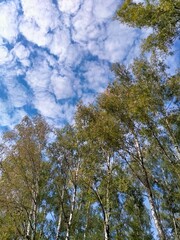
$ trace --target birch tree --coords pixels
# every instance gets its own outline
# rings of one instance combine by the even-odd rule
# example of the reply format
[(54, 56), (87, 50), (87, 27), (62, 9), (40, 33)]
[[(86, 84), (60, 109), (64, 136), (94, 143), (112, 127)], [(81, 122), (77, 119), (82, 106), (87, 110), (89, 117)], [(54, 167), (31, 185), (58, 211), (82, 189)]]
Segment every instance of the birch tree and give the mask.
[(180, 30), (180, 22), (179, 18), (180, 10), (180, 5), (179, 0), (161, 0), (157, 1), (151, 0), (146, 0), (140, 3), (136, 3), (132, 0), (125, 0), (121, 6), (117, 11), (117, 18), (122, 22), (134, 27), (145, 28), (152, 28), (152, 33), (145, 39), (144, 48), (146, 50), (159, 49), (168, 52), (170, 48), (177, 38), (178, 38)]
[[(154, 173), (159, 169), (159, 171), (169, 171), (176, 165), (177, 170), (174, 169), (169, 175), (166, 175), (166, 180), (170, 186), (172, 184), (174, 173), (179, 180), (179, 164), (177, 163), (177, 159), (178, 154), (175, 142), (179, 142), (178, 137), (173, 140), (171, 135), (176, 136), (175, 132), (178, 128), (175, 121), (175, 126), (165, 124), (167, 116), (171, 115), (175, 116), (178, 112), (178, 96), (177, 91), (174, 91), (170, 82), (174, 79), (174, 84), (179, 77), (178, 75), (169, 78), (164, 71), (161, 64), (154, 66), (143, 60), (135, 62), (130, 73), (124, 66), (116, 65), (114, 69), (117, 79), (100, 98), (99, 103), (100, 105), (118, 119), (121, 126), (121, 131), (124, 137), (123, 138), (124, 146), (120, 149), (119, 154), (124, 158), (132, 173), (141, 183), (148, 197), (152, 216), (154, 220), (160, 239), (167, 239), (169, 230), (173, 232), (174, 236), (177, 235), (175, 230), (176, 226), (167, 227), (164, 223), (165, 219), (160, 206), (164, 204), (163, 200), (158, 199), (161, 190), (162, 179), (156, 178)], [(168, 165), (172, 167), (167, 169)], [(172, 222), (173, 218), (168, 220)]]
[[(2, 147), (3, 155), (1, 161), (0, 203), (1, 205), (1, 214), (5, 216), (2, 226), (8, 226), (2, 230), (4, 234), (8, 236), (10, 230), (10, 238), (19, 239), (21, 238), (34, 240), (43, 238), (46, 239), (46, 235), (44, 231), (44, 223), (46, 216), (46, 200), (44, 195), (48, 178), (47, 172), (48, 166), (44, 158), (44, 152), (47, 141), (47, 135), (49, 130), (48, 126), (42, 118), (38, 117), (32, 120), (27, 117), (25, 117), (20, 124), (16, 126), (13, 130), (4, 134), (4, 143)], [(11, 218), (11, 221), (7, 220)]]

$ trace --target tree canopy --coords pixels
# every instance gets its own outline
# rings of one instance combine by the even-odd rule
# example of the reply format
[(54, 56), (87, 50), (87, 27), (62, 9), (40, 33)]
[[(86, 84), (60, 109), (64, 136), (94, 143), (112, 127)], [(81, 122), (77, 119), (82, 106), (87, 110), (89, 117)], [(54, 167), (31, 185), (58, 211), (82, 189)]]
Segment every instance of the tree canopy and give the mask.
[(146, 0), (141, 3), (136, 3), (131, 0), (125, 0), (122, 5), (117, 12), (117, 17), (120, 21), (125, 23), (131, 26), (141, 28), (151, 28), (152, 32), (147, 38), (144, 43), (144, 49), (149, 50), (157, 48), (166, 52), (169, 51), (169, 48), (176, 39), (179, 38), (180, 30), (180, 4), (179, 0)]
[[(93, 104), (86, 104), (80, 103), (77, 108), (73, 124), (68, 124), (61, 128), (50, 127), (41, 115), (33, 118), (26, 117), (10, 131), (4, 132), (0, 145), (1, 156), (0, 161), (0, 240), (47, 240), (101, 240), (156, 240), (156, 231), (160, 240), (180, 240), (180, 97), (180, 74), (178, 70), (174, 75), (167, 74), (165, 64), (158, 59), (148, 60), (141, 56), (129, 67), (116, 63), (112, 65), (115, 78), (102, 93), (97, 96)], [(151, 0), (136, 4), (130, 0), (126, 0), (117, 12), (119, 18), (132, 26), (141, 27), (151, 27), (155, 30), (146, 41), (146, 49), (158, 48), (165, 51), (178, 35), (179, 19), (179, 1), (157, 0)]]

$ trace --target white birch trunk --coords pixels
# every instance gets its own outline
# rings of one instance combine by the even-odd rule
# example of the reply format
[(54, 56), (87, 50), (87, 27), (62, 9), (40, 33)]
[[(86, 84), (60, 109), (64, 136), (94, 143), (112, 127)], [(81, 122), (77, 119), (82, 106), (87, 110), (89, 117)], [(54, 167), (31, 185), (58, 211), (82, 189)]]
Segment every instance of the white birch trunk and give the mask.
[(26, 229), (26, 237), (27, 239), (31, 239), (30, 235), (31, 229), (31, 221), (32, 211), (31, 209), (29, 216), (28, 217), (28, 221)]
[(137, 139), (135, 139), (135, 146), (137, 150), (138, 156), (138, 157), (140, 160), (143, 173), (145, 178), (145, 182), (143, 184), (145, 187), (147, 191), (149, 203), (150, 204), (150, 208), (153, 220), (158, 233), (160, 239), (162, 240), (166, 240), (166, 237), (162, 227), (162, 225), (156, 210), (155, 202), (154, 201), (152, 192), (147, 171), (144, 165), (144, 161), (143, 157), (139, 143)]
[(78, 159), (77, 168), (76, 166), (75, 173), (75, 178), (73, 182), (73, 187), (74, 185), (72, 199), (71, 204), (71, 208), (68, 222), (67, 227), (66, 233), (66, 237), (65, 240), (69, 240), (70, 238), (70, 230), (72, 223), (73, 216), (76, 202), (77, 186), (78, 175), (80, 166), (80, 159)]
[(109, 222), (109, 217), (106, 212), (105, 216), (104, 229), (104, 238), (105, 240), (109, 240), (110, 239), (110, 235)]
[(109, 240), (110, 238), (110, 228), (109, 224), (110, 214), (110, 186), (111, 168), (111, 164), (110, 157), (108, 154), (107, 159), (107, 180), (106, 197), (106, 208), (105, 212), (104, 227), (104, 236), (105, 240)]
[(71, 207), (69, 218), (67, 225), (66, 236), (65, 240), (69, 240), (70, 238), (70, 228), (72, 223), (73, 215), (75, 207), (76, 197), (76, 185), (75, 185), (73, 190), (73, 194), (72, 198)]
[(62, 218), (62, 204), (64, 197), (64, 188), (63, 188), (61, 196), (61, 203), (59, 212), (58, 223), (56, 233), (56, 238), (54, 239), (58, 240), (60, 233)]
[(154, 223), (158, 232), (158, 234), (161, 240), (166, 240), (166, 237), (162, 228), (162, 226), (160, 220), (156, 211), (156, 209), (154, 201), (152, 197), (152, 195), (149, 191), (148, 193), (148, 198), (150, 206), (152, 217), (154, 221)]

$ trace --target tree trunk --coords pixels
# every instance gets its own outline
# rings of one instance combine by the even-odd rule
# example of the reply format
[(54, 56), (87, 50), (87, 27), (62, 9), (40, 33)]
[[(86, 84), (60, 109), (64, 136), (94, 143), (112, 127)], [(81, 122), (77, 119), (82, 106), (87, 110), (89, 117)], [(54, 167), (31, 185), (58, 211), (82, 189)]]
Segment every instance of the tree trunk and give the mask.
[(73, 216), (76, 202), (77, 186), (78, 175), (80, 166), (80, 159), (78, 159), (77, 166), (75, 170), (75, 179), (71, 182), (73, 182), (73, 188), (74, 186), (73, 193), (71, 204), (71, 208), (69, 218), (67, 225), (66, 236), (65, 240), (69, 240), (70, 238), (70, 230), (72, 223)]
[(162, 225), (156, 210), (156, 206), (153, 197), (153, 195), (150, 182), (149, 179), (148, 173), (146, 168), (144, 164), (144, 160), (142, 152), (137, 138), (135, 138), (135, 146), (137, 150), (139, 160), (140, 160), (141, 165), (142, 169), (142, 173), (143, 173), (145, 179), (144, 180), (142, 183), (145, 187), (147, 191), (149, 203), (150, 204), (150, 208), (153, 220), (154, 220), (155, 226), (158, 232), (159, 238), (162, 240), (166, 240), (166, 236), (162, 227)]
[(148, 198), (150, 206), (152, 217), (154, 221), (156, 228), (158, 232), (158, 234), (161, 240), (165, 240), (167, 239), (164, 232), (162, 228), (162, 225), (159, 218), (157, 213), (156, 210), (155, 204), (153, 199), (151, 191), (148, 188), (147, 190), (148, 194)]
[(104, 240), (110, 240), (110, 232), (109, 223), (109, 219), (106, 213), (105, 215), (104, 230)]
[(31, 220), (32, 210), (31, 210), (28, 217), (28, 221), (26, 229), (26, 237), (27, 239), (31, 239), (30, 235), (31, 229)]
[(58, 221), (58, 223), (56, 233), (56, 238), (54, 239), (58, 240), (60, 233), (62, 218), (62, 204), (64, 197), (64, 188), (63, 188), (61, 196), (61, 198), (60, 202), (61, 200), (60, 207)]
[(105, 240), (109, 240), (110, 238), (110, 228), (109, 224), (110, 214), (110, 186), (111, 170), (111, 164), (110, 157), (108, 154), (107, 159), (107, 180), (106, 197), (106, 208), (105, 212), (104, 227), (104, 236)]
[(71, 208), (69, 218), (67, 225), (66, 233), (66, 237), (65, 240), (69, 240), (70, 238), (70, 228), (72, 223), (73, 215), (75, 207), (76, 197), (76, 185), (74, 185), (72, 200), (71, 204)]

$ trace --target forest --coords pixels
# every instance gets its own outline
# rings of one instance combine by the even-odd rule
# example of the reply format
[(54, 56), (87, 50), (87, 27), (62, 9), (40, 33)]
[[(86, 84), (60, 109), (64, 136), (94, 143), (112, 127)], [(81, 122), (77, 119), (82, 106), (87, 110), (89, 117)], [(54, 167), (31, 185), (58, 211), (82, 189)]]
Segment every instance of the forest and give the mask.
[(153, 28), (152, 33), (143, 41), (141, 54), (129, 67), (119, 63), (114, 63), (111, 68), (114, 74), (114, 79), (103, 92), (98, 95), (92, 104), (78, 104), (73, 123), (60, 128), (49, 125), (43, 117), (39, 115), (32, 118), (26, 117), (12, 130), (4, 132), (0, 144), (0, 240), (102, 240), (180, 240), (180, 116), (179, 112), (180, 104), (180, 73), (178, 68), (172, 75), (165, 58), (173, 54), (173, 44), (178, 41), (180, 31), (180, 0), (147, 0), (142, 3), (135, 3), (131, 0), (124, 0), (116, 14), (116, 19), (132, 27), (141, 28)]

